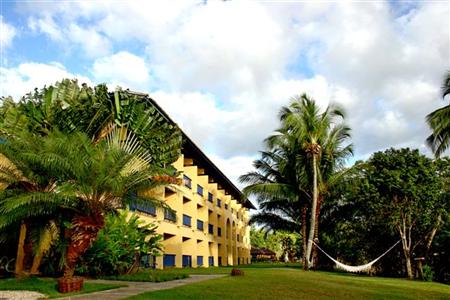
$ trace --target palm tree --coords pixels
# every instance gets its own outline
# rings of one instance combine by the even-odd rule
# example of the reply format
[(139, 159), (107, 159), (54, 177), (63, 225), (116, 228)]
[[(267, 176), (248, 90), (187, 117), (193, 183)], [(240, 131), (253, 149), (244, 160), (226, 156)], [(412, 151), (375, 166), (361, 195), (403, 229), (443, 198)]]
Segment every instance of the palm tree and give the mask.
[(95, 144), (83, 133), (75, 133), (70, 135), (53, 138), (51, 142), (54, 147), (53, 155), (64, 161), (70, 171), (68, 179), (59, 184), (58, 191), (72, 202), (75, 207), (70, 228), (66, 229), (65, 236), (69, 238), (65, 258), (64, 276), (69, 278), (73, 276), (74, 271), (77, 260), (89, 247), (96, 238), (99, 230), (104, 227), (104, 218), (107, 213), (114, 213), (130, 204), (131, 202), (144, 205), (150, 202), (154, 205), (160, 207), (165, 205), (161, 201), (155, 199), (147, 192), (160, 186), (168, 184), (164, 181), (152, 179), (163, 175), (174, 176), (173, 171), (150, 164), (151, 158), (146, 151), (141, 151), (139, 147), (130, 152), (130, 147), (135, 141), (125, 141), (120, 138), (109, 137)]
[[(290, 149), (295, 148), (296, 140), (286, 133), (278, 135), (276, 139), (272, 137), (266, 140), (266, 144), (269, 150), (261, 152), (261, 158), (253, 162), (256, 171), (250, 172), (238, 178), (243, 184), (248, 184), (243, 191), (246, 196), (256, 196), (260, 211), (252, 216), (251, 223), (256, 223), (262, 225), (266, 230), (271, 231), (283, 230), (289, 232), (299, 232), (303, 238), (303, 253), (305, 253), (306, 247), (306, 223), (307, 205), (310, 201), (310, 196), (306, 186), (305, 176), (303, 168), (299, 167), (298, 155)], [(300, 216), (298, 211), (303, 211)]]
[(350, 135), (350, 129), (339, 120), (345, 117), (343, 110), (333, 105), (329, 106), (322, 112), (313, 99), (304, 94), (298, 97), (294, 97), (288, 107), (283, 107), (280, 114), (283, 131), (292, 135), (298, 141), (299, 149), (293, 149), (298, 155), (303, 157), (304, 167), (307, 173), (312, 174), (312, 202), (310, 214), (310, 224), (305, 259), (307, 268), (311, 267), (311, 255), (313, 243), (313, 239), (318, 236), (318, 219), (320, 207), (326, 189), (327, 183), (338, 167), (342, 165), (348, 155), (352, 154), (352, 145), (345, 144)]
[[(24, 132), (30, 132), (38, 136), (49, 136), (56, 130), (70, 134), (74, 132), (81, 131), (88, 135), (93, 143), (98, 143), (115, 132), (116, 137), (120, 136), (119, 140), (131, 140), (127, 137), (132, 137), (130, 145), (140, 145), (146, 149), (146, 159), (154, 166), (169, 169), (172, 177), (175, 173), (170, 164), (178, 158), (181, 144), (181, 135), (178, 129), (164, 120), (157, 110), (144, 99), (146, 98), (118, 88), (114, 93), (109, 93), (105, 85), (98, 85), (93, 89), (84, 84), (80, 87), (76, 80), (66, 80), (28, 94), (18, 103), (13, 102), (10, 98), (3, 98), (0, 110), (0, 139), (9, 141), (20, 140), (20, 135)], [(46, 225), (47, 231), (41, 231), (43, 241), (49, 241), (49, 236), (55, 236), (53, 222)], [(2, 185), (21, 189), (21, 193), (30, 193), (29, 185), (18, 186), (11, 183), (6, 183)], [(19, 241), (25, 242), (27, 225), (25, 222), (21, 228)], [(36, 255), (38, 260), (33, 263), (32, 271), (36, 272), (39, 264), (41, 255)], [(23, 264), (23, 259), (17, 259), (18, 272), (22, 274)], [(47, 186), (39, 186), (37, 182), (33, 190), (48, 190)], [(27, 161), (22, 160), (23, 165), (18, 164), (17, 167), (25, 167), (30, 168)], [(23, 253), (23, 245), (18, 244), (19, 253)], [(43, 247), (39, 246), (41, 254), (48, 246)], [(4, 201), (12, 199), (6, 195)], [(39, 209), (34, 211), (39, 214)], [(22, 159), (18, 158), (17, 163)], [(55, 188), (54, 183), (51, 188)]]
[[(428, 145), (434, 153), (436, 157), (439, 157), (448, 147), (450, 143), (450, 104), (434, 111), (427, 115), (426, 120), (428, 124), (432, 131), (432, 134), (428, 137), (426, 141)], [(448, 95), (450, 95), (450, 70), (445, 76), (442, 88), (442, 97), (444, 98)]]
[[(0, 229), (13, 227), (20, 223), (19, 237), (17, 251), (15, 272), (16, 276), (22, 277), (27, 273), (36, 274), (43, 255), (47, 252), (58, 234), (57, 227), (52, 219), (55, 215), (57, 208), (65, 202), (63, 197), (56, 190), (56, 181), (64, 176), (64, 171), (57, 162), (55, 158), (49, 155), (48, 149), (37, 136), (29, 134), (24, 135), (0, 144), (0, 185), (4, 188), (0, 193)], [(37, 237), (34, 241), (36, 252), (30, 272), (24, 271), (24, 260), (31, 255), (31, 249), (24, 247), (27, 236), (30, 241), (32, 237)], [(6, 234), (9, 230), (3, 230), (2, 234)]]

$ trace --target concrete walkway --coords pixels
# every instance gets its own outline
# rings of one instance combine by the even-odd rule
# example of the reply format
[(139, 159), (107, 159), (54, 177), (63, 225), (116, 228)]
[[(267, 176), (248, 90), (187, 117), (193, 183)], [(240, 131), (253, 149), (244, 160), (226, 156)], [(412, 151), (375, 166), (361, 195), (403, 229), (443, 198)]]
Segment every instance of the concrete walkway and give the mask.
[(110, 283), (125, 284), (128, 286), (109, 290), (74, 296), (65, 297), (59, 299), (93, 300), (102, 299), (109, 300), (122, 299), (145, 292), (169, 289), (193, 283), (226, 276), (227, 275), (222, 274), (220, 275), (192, 275), (188, 278), (158, 283), (150, 282), (138, 282), (124, 281), (102, 280), (88, 280), (85, 282), (98, 283)]

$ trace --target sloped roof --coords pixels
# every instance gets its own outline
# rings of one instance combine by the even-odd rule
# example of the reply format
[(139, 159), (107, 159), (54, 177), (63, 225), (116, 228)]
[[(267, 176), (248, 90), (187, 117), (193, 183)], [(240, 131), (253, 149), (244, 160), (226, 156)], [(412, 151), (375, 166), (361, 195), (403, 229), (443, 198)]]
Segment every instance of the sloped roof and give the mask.
[(242, 193), (226, 176), (201, 150), (189, 137), (169, 116), (157, 103), (154, 99), (150, 98), (148, 94), (131, 91), (127, 91), (131, 94), (139, 96), (147, 101), (170, 123), (177, 126), (181, 130), (183, 141), (182, 152), (190, 158), (194, 159), (196, 165), (204, 169), (207, 174), (216, 180), (219, 185), (235, 199), (241, 203), (245, 207), (251, 209), (256, 209), (249, 199), (245, 198)]

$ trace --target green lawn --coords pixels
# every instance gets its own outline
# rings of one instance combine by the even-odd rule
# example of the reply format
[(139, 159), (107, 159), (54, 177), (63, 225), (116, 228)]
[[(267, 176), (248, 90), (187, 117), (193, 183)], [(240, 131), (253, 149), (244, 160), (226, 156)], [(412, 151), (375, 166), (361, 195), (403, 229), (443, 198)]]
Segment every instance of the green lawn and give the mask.
[[(450, 299), (450, 286), (436, 283), (410, 281), (403, 279), (395, 279), (322, 272), (306, 272), (298, 268), (247, 268), (241, 268), (246, 272), (244, 276), (233, 277), (229, 276), (167, 290), (145, 293), (127, 299), (284, 299), (399, 299)], [(227, 271), (231, 268), (214, 268), (208, 273), (218, 273)], [(188, 269), (183, 271), (193, 273), (197, 272)], [(199, 269), (206, 274), (207, 269)]]
[(26, 290), (39, 292), (46, 295), (50, 298), (66, 297), (67, 296), (88, 293), (105, 290), (117, 288), (127, 285), (110, 284), (88, 283), (84, 283), (83, 290), (79, 292), (62, 294), (57, 291), (57, 283), (55, 279), (45, 279), (34, 277), (20, 280), (14, 278), (4, 279), (0, 279), (0, 290)]

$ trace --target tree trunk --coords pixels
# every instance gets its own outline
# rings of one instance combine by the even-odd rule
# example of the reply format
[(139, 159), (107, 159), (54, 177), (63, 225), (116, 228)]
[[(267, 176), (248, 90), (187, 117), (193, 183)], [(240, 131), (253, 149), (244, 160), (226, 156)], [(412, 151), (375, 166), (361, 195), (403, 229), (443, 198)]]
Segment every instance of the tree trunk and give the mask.
[[(319, 244), (319, 220), (321, 205), (323, 201), (323, 197), (322, 195), (318, 195), (317, 205), (316, 210), (316, 219), (314, 231), (314, 236), (315, 242)], [(317, 268), (318, 264), (318, 251), (317, 247), (313, 247), (312, 250), (312, 260), (311, 258), (313, 268)]]
[(430, 233), (428, 238), (427, 240), (425, 252), (425, 261), (428, 263), (429, 252), (431, 248), (433, 240), (441, 224), (442, 219), (441, 215), (438, 215), (438, 217), (436, 223), (434, 227)]
[(403, 223), (398, 225), (398, 229), (401, 237), (402, 245), (405, 258), (407, 276), (409, 280), (414, 278), (411, 261), (411, 227), (406, 225), (406, 220), (405, 216), (402, 216), (401, 221)]
[(317, 154), (313, 153), (313, 194), (312, 205), (311, 214), (310, 227), (308, 239), (306, 258), (307, 268), (308, 269), (310, 268), (311, 260), (311, 252), (313, 244), (314, 234), (316, 223), (316, 215), (318, 194), (317, 177), (317, 166), (316, 168), (317, 162)]
[(39, 273), (39, 267), (40, 267), (43, 256), (43, 251), (40, 251), (35, 254), (32, 265), (30, 272), (31, 275), (38, 275)]
[(82, 254), (91, 246), (92, 242), (96, 240), (98, 232), (104, 225), (104, 217), (99, 213), (88, 216), (75, 216), (72, 221), (72, 228), (66, 232), (66, 237), (70, 238), (66, 253), (64, 272), (64, 277), (67, 278), (73, 277), (77, 261)]
[(15, 276), (18, 277), (22, 277), (24, 276), (24, 272), (23, 267), (24, 269), (25, 251), (25, 242), (27, 230), (27, 225), (23, 222), (22, 221), (20, 228), (18, 245), (16, 258), (15, 269)]
[(307, 241), (307, 226), (306, 222), (307, 216), (306, 217), (307, 212), (307, 208), (303, 206), (302, 211), (302, 233), (303, 247), (302, 251), (303, 255), (303, 267), (306, 271), (307, 267), (306, 257)]
[(407, 275), (408, 279), (413, 279), (414, 277), (412, 269), (411, 258), (409, 250), (407, 251), (405, 251), (406, 267)]

